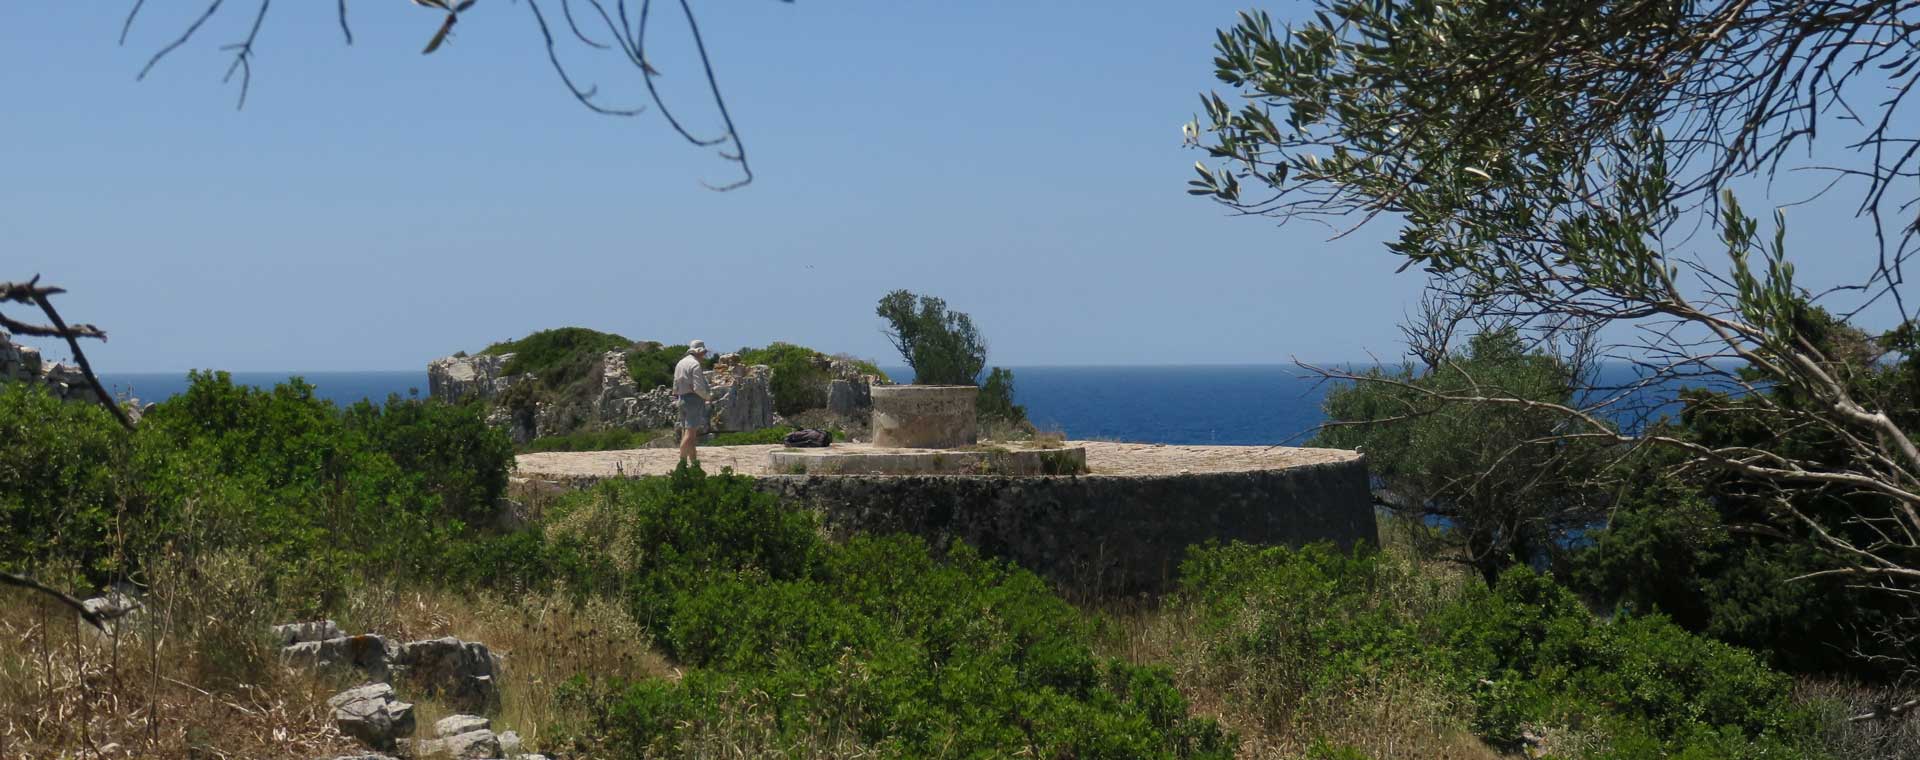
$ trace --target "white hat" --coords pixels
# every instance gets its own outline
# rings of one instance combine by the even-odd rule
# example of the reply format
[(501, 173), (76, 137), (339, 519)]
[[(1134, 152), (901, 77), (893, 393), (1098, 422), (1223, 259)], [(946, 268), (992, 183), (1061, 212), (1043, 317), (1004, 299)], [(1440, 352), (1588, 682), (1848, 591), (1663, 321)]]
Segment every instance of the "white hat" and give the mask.
[(702, 352), (703, 353), (709, 351), (702, 340), (695, 339), (688, 342), (688, 353)]

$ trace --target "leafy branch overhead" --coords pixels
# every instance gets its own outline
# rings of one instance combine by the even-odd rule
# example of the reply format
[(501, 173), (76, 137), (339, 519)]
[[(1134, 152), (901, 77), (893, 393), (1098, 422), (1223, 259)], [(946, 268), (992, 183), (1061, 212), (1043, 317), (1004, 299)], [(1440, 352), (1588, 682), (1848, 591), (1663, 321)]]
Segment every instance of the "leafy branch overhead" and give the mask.
[[(1593, 353), (1641, 370), (1632, 384), (1540, 399), (1473, 378), (1444, 347), (1425, 353), (1447, 385), (1328, 370), (1323, 375), (1389, 387), (1408, 400), (1547, 414), (1559, 420), (1527, 444), (1605, 443), (1623, 455), (1651, 447), (1673, 452), (1688, 477), (1732, 476), (1769, 495), (1776, 529), (1826, 553), (1833, 566), (1814, 575), (1902, 597), (1920, 594), (1920, 424), (1871, 378), (1909, 354), (1914, 315), (1903, 275), (1920, 244), (1920, 149), (1911, 94), (1920, 84), (1920, 3), (1861, 0), (1707, 0), (1685, 3), (1626, 0), (1321, 0), (1300, 24), (1279, 28), (1266, 13), (1246, 12), (1215, 41), (1216, 76), (1233, 92), (1202, 94), (1203, 115), (1187, 127), (1188, 142), (1207, 152), (1188, 188), (1245, 214), (1321, 222), (1342, 235), (1385, 215), (1397, 228), (1387, 250), (1431, 276), (1433, 288), (1482, 317), (1547, 335), (1575, 331), (1609, 337)], [(1860, 264), (1839, 286), (1813, 292), (1797, 278), (1786, 237), (1786, 211), (1749, 215), (1733, 191), (1769, 187), (1789, 171), (1821, 178), (1814, 199), (1852, 211), (1860, 248), (1830, 254)], [(1609, 408), (1677, 385), (1712, 386), (1723, 392), (1691, 410), (1710, 419), (1739, 416), (1768, 434), (1734, 443), (1612, 425)], [(1810, 511), (1809, 494), (1850, 494), (1843, 513)], [(1870, 350), (1843, 352), (1824, 334), (1858, 332)], [(1827, 442), (1812, 452), (1785, 443), (1811, 437)], [(1865, 323), (1885, 321), (1894, 329), (1878, 336)]]
[[(671, 108), (653, 80), (663, 75), (647, 56), (652, 0), (598, 0), (544, 0), (525, 0), (540, 35), (548, 60), (571, 96), (594, 113), (612, 116), (635, 116), (651, 106), (662, 114), (673, 131), (693, 146), (712, 147), (725, 162), (737, 165), (739, 177), (719, 184), (702, 184), (717, 191), (733, 190), (751, 183), (754, 176), (741, 135), (734, 122), (690, 0), (675, 0), (691, 37), (709, 98), (722, 127), (715, 133), (700, 133)], [(609, 105), (602, 100), (597, 85), (582, 84), (569, 64), (563, 60), (559, 49), (570, 39), (592, 52), (612, 50), (637, 73), (646, 93), (644, 104)], [(252, 82), (254, 45), (272, 9), (272, 0), (259, 0), (244, 38), (219, 48), (234, 55), (221, 82), (238, 84), (237, 109), (245, 106)], [(135, 78), (143, 81), (162, 60), (194, 39), (227, 4), (227, 0), (206, 0), (206, 4), (176, 36), (152, 55)], [(421, 52), (433, 54), (449, 41), (461, 16), (475, 7), (478, 0), (410, 0), (414, 5), (445, 13)], [(335, 13), (339, 29), (348, 46), (354, 41), (347, 0), (336, 0)], [(123, 22), (119, 42), (124, 46), (147, 1), (135, 0)], [(557, 38), (547, 12), (556, 6), (567, 30)]]

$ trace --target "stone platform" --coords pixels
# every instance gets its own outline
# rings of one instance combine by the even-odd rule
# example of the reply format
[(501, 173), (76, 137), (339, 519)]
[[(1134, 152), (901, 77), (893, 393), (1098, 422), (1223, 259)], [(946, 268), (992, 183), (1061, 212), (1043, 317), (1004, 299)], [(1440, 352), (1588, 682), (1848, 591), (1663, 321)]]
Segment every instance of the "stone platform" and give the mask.
[(877, 447), (870, 444), (845, 444), (822, 448), (774, 450), (768, 454), (771, 473), (791, 475), (979, 475), (1012, 476), (1073, 475), (1087, 473), (1087, 452), (1083, 446), (1038, 446), (1015, 443), (995, 444), (990, 443), (957, 449), (924, 449)]
[[(938, 547), (960, 539), (988, 556), (1001, 557), (1041, 574), (1071, 594), (1102, 597), (1157, 592), (1169, 587), (1189, 546), (1210, 541), (1298, 545), (1322, 540), (1344, 546), (1378, 541), (1364, 458), (1356, 451), (1258, 446), (1181, 446), (1069, 440), (1064, 447), (1085, 450), (1086, 475), (922, 475), (785, 474), (769, 466), (779, 446), (712, 447), (699, 450), (708, 473), (727, 469), (756, 478), (756, 488), (815, 511), (827, 536), (839, 540), (858, 534), (912, 533)], [(602, 479), (667, 474), (677, 461), (674, 449), (521, 454), (514, 478), (557, 487), (587, 487)]]

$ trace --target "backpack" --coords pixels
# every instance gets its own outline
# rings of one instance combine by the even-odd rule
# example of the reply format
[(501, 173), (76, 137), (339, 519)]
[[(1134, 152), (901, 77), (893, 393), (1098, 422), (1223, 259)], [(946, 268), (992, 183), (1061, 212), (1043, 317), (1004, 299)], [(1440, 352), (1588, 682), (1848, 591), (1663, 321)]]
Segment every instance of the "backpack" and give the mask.
[(815, 429), (800, 429), (787, 434), (784, 440), (786, 446), (794, 448), (810, 448), (827, 447), (832, 443), (832, 436), (831, 432)]

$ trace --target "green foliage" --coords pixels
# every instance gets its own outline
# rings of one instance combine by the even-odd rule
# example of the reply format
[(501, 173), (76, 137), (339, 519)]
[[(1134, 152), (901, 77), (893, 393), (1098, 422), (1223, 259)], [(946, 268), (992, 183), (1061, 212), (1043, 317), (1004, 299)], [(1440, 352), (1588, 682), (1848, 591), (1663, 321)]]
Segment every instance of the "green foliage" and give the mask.
[[(741, 477), (709, 476), (684, 468), (666, 478), (607, 485), (565, 503), (550, 535), (606, 556), (636, 617), (650, 624), (663, 647), (690, 669), (678, 682), (601, 683), (582, 678), (568, 689), (568, 699), (590, 718), (573, 733), (588, 755), (622, 757), (677, 753), (728, 710), (749, 709), (771, 723), (785, 745), (799, 746), (823, 733), (854, 737), (889, 757), (1002, 756), (1028, 749), (1047, 756), (1113, 757), (1227, 757), (1231, 746), (1212, 723), (1191, 720), (1166, 673), (1098, 658), (1088, 649), (1089, 625), (1036, 576), (956, 546), (942, 557), (912, 536), (858, 537), (838, 547), (821, 541), (810, 513), (776, 503)], [(747, 694), (758, 695), (745, 709), (736, 703)]]
[(102, 408), (94, 404), (63, 403), (36, 383), (0, 383), (0, 569), (21, 570), (58, 558), (78, 567), (99, 583), (120, 561), (111, 543), (111, 534), (135, 493), (123, 474), (132, 455), (132, 437)]
[[(753, 431), (718, 433), (701, 445), (715, 446), (764, 445), (782, 443), (787, 435), (796, 429), (784, 426), (777, 426)], [(836, 440), (841, 438), (836, 434)]]
[(567, 327), (539, 331), (517, 340), (492, 344), (481, 352), (486, 355), (514, 354), (502, 369), (504, 375), (531, 373), (539, 377), (551, 387), (560, 387), (584, 374), (584, 361), (596, 359), (606, 352), (633, 348), (634, 342), (622, 336), (578, 327)]
[(1516, 749), (1526, 726), (1558, 726), (1600, 731), (1612, 746), (1607, 757), (1802, 757), (1815, 727), (1789, 700), (1790, 679), (1769, 670), (1750, 653), (1685, 631), (1661, 616), (1619, 617), (1607, 623), (1594, 618), (1571, 592), (1526, 568), (1510, 568), (1491, 589), (1474, 585), (1446, 593), (1430, 579), (1363, 549), (1347, 556), (1322, 545), (1298, 550), (1231, 546), (1196, 549), (1185, 564), (1178, 603), (1196, 611), (1210, 659), (1263, 675), (1248, 682), (1251, 696), (1279, 715), (1314, 702), (1330, 691), (1393, 676), (1427, 682), (1473, 705), (1471, 729), (1494, 745)]
[(875, 313), (889, 324), (887, 335), (915, 374), (914, 383), (924, 385), (976, 385), (986, 362), (987, 348), (984, 337), (980, 335), (967, 314), (948, 310), (944, 299), (897, 290), (882, 297)]
[(1013, 371), (995, 366), (991, 371), (976, 398), (977, 417), (982, 424), (1009, 427), (1030, 426), (1025, 407), (1014, 403)]
[(400, 469), (415, 478), (429, 497), (440, 500), (440, 509), (467, 522), (483, 521), (493, 514), (496, 500), (504, 494), (513, 453), (512, 444), (504, 432), (487, 424), (483, 405), (472, 402), (453, 404), (404, 399), (394, 393), (381, 407), (363, 400), (344, 410), (346, 429), (364, 435), (373, 448), (388, 455)]
[(643, 344), (628, 354), (626, 358), (630, 375), (638, 389), (647, 390), (658, 387), (671, 387), (675, 368), (678, 362), (687, 355), (687, 345), (662, 346), (650, 343)]
[(764, 348), (743, 348), (739, 353), (743, 362), (748, 365), (767, 364), (773, 371), (771, 385), (777, 412), (784, 416), (793, 416), (809, 409), (824, 408), (827, 404), (827, 387), (832, 375), (824, 364), (827, 358), (812, 349), (783, 342), (775, 342)]
[(568, 452), (622, 450), (640, 448), (656, 438), (672, 432), (665, 430), (633, 431), (622, 429), (576, 431), (562, 436), (546, 436), (529, 441), (520, 448), (526, 452)]
[(1475, 334), (1465, 348), (1424, 371), (1370, 369), (1361, 382), (1334, 388), (1323, 401), (1329, 420), (1350, 424), (1324, 428), (1310, 445), (1364, 450), (1371, 471), (1394, 497), (1396, 509), (1415, 519), (1443, 518), (1489, 584), (1507, 566), (1527, 563), (1556, 551), (1572, 533), (1595, 523), (1605, 505), (1590, 483), (1600, 446), (1564, 441), (1532, 444), (1567, 429), (1568, 416), (1548, 409), (1442, 400), (1433, 394), (1468, 397), (1492, 394), (1563, 405), (1574, 404), (1580, 379), (1557, 357), (1528, 350), (1520, 335), (1510, 330)]

